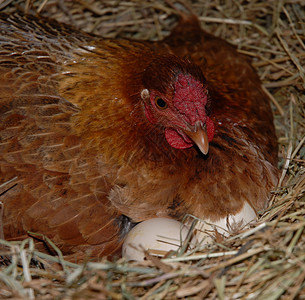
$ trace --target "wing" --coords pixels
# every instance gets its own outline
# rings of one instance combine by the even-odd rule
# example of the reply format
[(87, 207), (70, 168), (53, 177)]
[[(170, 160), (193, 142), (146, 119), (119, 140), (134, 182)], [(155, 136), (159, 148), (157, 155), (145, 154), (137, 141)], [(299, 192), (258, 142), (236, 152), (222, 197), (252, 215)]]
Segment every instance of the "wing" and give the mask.
[[(17, 23), (15, 18), (4, 15), (1, 19), (0, 28), (1, 32), (0, 51), (0, 170), (1, 200), (4, 206), (4, 235), (7, 239), (24, 235), (28, 231), (43, 232), (61, 247), (66, 255), (80, 250), (90, 252), (96, 256), (113, 252), (119, 247), (119, 228), (115, 212), (110, 210), (110, 206), (106, 196), (110, 189), (104, 175), (112, 173), (103, 167), (102, 157), (97, 168), (97, 152), (83, 145), (81, 138), (75, 129), (74, 116), (81, 118), (82, 110), (61, 96), (59, 92), (59, 76), (63, 72), (62, 67), (65, 63), (73, 58), (73, 49), (93, 38), (84, 34), (74, 39), (68, 28), (60, 28), (61, 36), (57, 35), (58, 24), (45, 26), (30, 19), (20, 17)], [(69, 42), (64, 38), (70, 33)]]

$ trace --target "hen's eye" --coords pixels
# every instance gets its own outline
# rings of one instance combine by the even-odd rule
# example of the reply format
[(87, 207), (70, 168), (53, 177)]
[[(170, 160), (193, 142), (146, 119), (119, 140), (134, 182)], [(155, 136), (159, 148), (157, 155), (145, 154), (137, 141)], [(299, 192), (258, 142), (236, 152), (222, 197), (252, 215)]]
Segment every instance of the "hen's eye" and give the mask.
[(163, 99), (158, 96), (155, 98), (155, 103), (158, 108), (162, 110), (166, 109), (167, 108), (167, 104)]

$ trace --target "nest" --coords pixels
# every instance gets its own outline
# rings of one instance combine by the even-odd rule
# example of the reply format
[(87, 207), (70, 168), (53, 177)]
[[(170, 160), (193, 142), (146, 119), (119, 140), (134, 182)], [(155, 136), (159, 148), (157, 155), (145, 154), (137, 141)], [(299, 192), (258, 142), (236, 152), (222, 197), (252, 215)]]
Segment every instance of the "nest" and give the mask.
[[(107, 299), (176, 299), (181, 298), (204, 299), (305, 299), (305, 121), (305, 44), (305, 5), (303, 0), (248, 1), (220, 0), (213, 1), (199, 0), (188, 4), (202, 23), (202, 27), (236, 45), (240, 52), (251, 57), (271, 101), (274, 113), (279, 146), (279, 167), (282, 173), (279, 185), (273, 192), (269, 207), (261, 214), (257, 226), (234, 235), (225, 240), (218, 241), (198, 252), (180, 253), (176, 256), (162, 259), (148, 256), (148, 260), (140, 263), (126, 262), (123, 258), (113, 263), (104, 259), (97, 263), (75, 264), (64, 260), (59, 250), (53, 245), (59, 255), (50, 256), (36, 250), (32, 239), (16, 242), (0, 241), (4, 247), (0, 254), (13, 257), (10, 262), (3, 261), (0, 274), (0, 298), (41, 299)], [(97, 1), (91, 0), (65, 1), (57, 0), (21, 1), (1, 0), (0, 9), (9, 12), (19, 10), (43, 15), (105, 37), (127, 37), (154, 40), (161, 39), (168, 34), (177, 21), (175, 5), (179, 8), (182, 2), (173, 3), (169, 1), (133, 0), (120, 1), (112, 0)]]

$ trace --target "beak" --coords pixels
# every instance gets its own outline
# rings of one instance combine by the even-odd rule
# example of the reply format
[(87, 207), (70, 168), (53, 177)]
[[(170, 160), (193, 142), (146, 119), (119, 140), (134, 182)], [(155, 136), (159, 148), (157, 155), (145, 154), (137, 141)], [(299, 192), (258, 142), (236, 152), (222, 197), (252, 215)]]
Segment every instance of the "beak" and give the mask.
[(209, 148), (209, 144), (208, 137), (207, 135), (205, 125), (203, 128), (200, 124), (199, 126), (195, 126), (195, 130), (194, 131), (184, 130), (185, 134), (189, 136), (198, 147), (203, 154), (206, 155), (207, 155)]

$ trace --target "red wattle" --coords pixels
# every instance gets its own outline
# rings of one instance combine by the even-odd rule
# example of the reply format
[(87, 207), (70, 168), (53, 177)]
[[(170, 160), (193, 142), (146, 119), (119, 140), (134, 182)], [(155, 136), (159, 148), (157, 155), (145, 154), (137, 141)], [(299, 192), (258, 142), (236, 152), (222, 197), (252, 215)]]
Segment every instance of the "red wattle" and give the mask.
[[(182, 135), (175, 130), (171, 128), (165, 128), (165, 135), (166, 139), (170, 146), (177, 149), (184, 149), (192, 147), (195, 143), (186, 135)], [(213, 121), (208, 117), (206, 119), (206, 126), (207, 134), (209, 142), (213, 139), (215, 131), (215, 129)]]
[[(176, 130), (170, 128), (166, 128), (165, 131), (165, 135), (166, 139), (170, 146), (177, 149), (184, 149), (192, 147), (195, 144), (187, 137), (183, 138)], [(190, 140), (188, 141), (184, 140), (186, 139)]]

